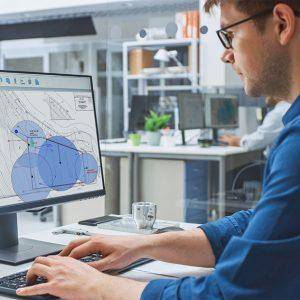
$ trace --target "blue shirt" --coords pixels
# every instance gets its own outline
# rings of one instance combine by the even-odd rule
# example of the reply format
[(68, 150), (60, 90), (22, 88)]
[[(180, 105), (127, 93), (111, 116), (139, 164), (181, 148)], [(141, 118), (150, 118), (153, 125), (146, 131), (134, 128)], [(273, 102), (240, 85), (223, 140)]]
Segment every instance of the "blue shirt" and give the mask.
[(177, 280), (154, 280), (147, 285), (142, 295), (141, 300), (178, 299), (224, 299), (287, 300), (300, 299), (300, 95), (283, 118), (284, 128), (279, 135), (272, 148), (265, 170), (262, 197), (254, 210), (242, 211), (228, 217), (201, 226), (210, 242), (217, 261), (215, 271), (212, 275), (203, 278), (187, 277)]

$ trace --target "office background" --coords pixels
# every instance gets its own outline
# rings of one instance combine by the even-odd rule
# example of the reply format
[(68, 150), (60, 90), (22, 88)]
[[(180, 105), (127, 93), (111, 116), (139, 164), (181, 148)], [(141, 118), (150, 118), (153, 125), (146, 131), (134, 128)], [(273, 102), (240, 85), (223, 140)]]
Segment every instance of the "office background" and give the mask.
[[(25, 5), (22, 1), (6, 3), (1, 13), (0, 24), (0, 68), (4, 70), (74, 74), (87, 74), (93, 76), (98, 125), (101, 140), (125, 138), (137, 130), (130, 122), (138, 116), (141, 110), (137, 110), (133, 117), (134, 103), (144, 103), (142, 110), (152, 101), (159, 101), (165, 112), (172, 115), (174, 144), (182, 144), (181, 134), (178, 130), (178, 99), (182, 95), (196, 97), (209, 93), (235, 96), (238, 100), (238, 118), (236, 126), (219, 130), (219, 134), (233, 133), (241, 136), (254, 131), (262, 121), (265, 106), (263, 99), (252, 99), (244, 95), (241, 81), (219, 58), (223, 49), (215, 33), (218, 18), (213, 18), (203, 13), (203, 1), (183, 0), (157, 0), (105, 1), (97, 0), (83, 1), (79, 0), (65, 1), (27, 1)], [(158, 204), (158, 218), (180, 221), (202, 223), (244, 208), (252, 207), (259, 197), (261, 186), (262, 151), (242, 151), (225, 149), (213, 152), (197, 145), (197, 138), (202, 137), (211, 138), (211, 130), (200, 127), (186, 130), (186, 149), (173, 145), (154, 146), (150, 152), (143, 149), (143, 143), (133, 150), (123, 143), (101, 144), (103, 158), (107, 196), (83, 202), (62, 205), (54, 209), (25, 213), (22, 220), (27, 224), (33, 220), (43, 227), (42, 221), (67, 224), (86, 218), (112, 213), (130, 213), (130, 206), (133, 201), (150, 201)], [(142, 142), (147, 140), (143, 134)]]

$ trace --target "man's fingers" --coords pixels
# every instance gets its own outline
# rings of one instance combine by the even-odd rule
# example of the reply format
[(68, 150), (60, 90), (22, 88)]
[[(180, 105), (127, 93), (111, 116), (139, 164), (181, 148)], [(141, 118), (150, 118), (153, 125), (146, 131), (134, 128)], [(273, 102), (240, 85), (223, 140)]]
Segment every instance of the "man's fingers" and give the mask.
[(59, 254), (61, 256), (68, 256), (74, 248), (75, 248), (83, 244), (88, 242), (91, 238), (92, 237), (84, 237), (86, 238), (77, 239), (79, 240), (74, 240), (67, 245)]
[(70, 252), (69, 256), (73, 258), (78, 259), (91, 254), (94, 253), (99, 253), (100, 251), (101, 250), (96, 248), (100, 247), (96, 244), (90, 241), (87, 242), (75, 248)]
[(119, 260), (114, 258), (111, 254), (110, 256), (104, 258), (98, 261), (94, 262), (91, 262), (87, 264), (94, 268), (100, 271), (105, 271), (118, 268), (117, 263), (118, 265)]
[(49, 257), (37, 257), (34, 262), (35, 263), (41, 264), (49, 267), (56, 263), (55, 260), (51, 259), (54, 257), (50, 256), (47, 256)]
[(69, 261), (74, 260), (73, 258), (69, 256), (67, 257), (65, 257), (57, 255), (52, 255), (54, 256), (51, 256), (52, 261), (53, 259), (54, 264), (58, 264), (58, 265), (62, 263), (68, 262)]
[(49, 294), (51, 293), (51, 287), (50, 283), (42, 283), (44, 284), (40, 284), (23, 288), (19, 289), (16, 291), (17, 295), (22, 296), (40, 295)]
[(34, 265), (28, 270), (26, 277), (26, 280), (28, 284), (34, 284), (36, 280), (37, 277), (41, 277), (49, 279), (51, 278), (51, 269), (47, 266), (42, 264), (36, 263), (32, 264)]

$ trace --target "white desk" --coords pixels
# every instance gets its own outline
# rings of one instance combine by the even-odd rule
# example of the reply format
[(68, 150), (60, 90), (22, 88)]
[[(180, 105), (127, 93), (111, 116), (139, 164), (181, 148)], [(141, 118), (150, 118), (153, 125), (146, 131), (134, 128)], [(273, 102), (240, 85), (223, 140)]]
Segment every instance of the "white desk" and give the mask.
[[(138, 267), (128, 272), (121, 275), (121, 276), (140, 281), (149, 281), (153, 279), (164, 278), (178, 278), (190, 275), (199, 277), (207, 275), (213, 272), (213, 269), (185, 266), (165, 263), (156, 261), (143, 266)], [(64, 234), (60, 235), (53, 235), (50, 230), (24, 236), (25, 237), (43, 241), (66, 245), (72, 240), (78, 238), (76, 236)], [(128, 235), (131, 233), (116, 232), (118, 231), (102, 230), (94, 227), (84, 226), (76, 224), (71, 224), (62, 228), (83, 229), (95, 233), (114, 235)], [(14, 273), (28, 269), (32, 263), (28, 263), (17, 267), (0, 264), (0, 277), (6, 276)], [(181, 227), (185, 229), (191, 229), (196, 227), (197, 225), (193, 224), (181, 223)], [(0, 295), (0, 300), (7, 299), (12, 299), (11, 297)], [(14, 299), (20, 299), (19, 297)]]
[(102, 144), (100, 146), (102, 155), (105, 157), (127, 157), (129, 161), (129, 169), (128, 173), (129, 183), (129, 199), (132, 199), (128, 204), (128, 214), (131, 210), (131, 203), (139, 200), (139, 185), (138, 181), (139, 177), (139, 159), (145, 158), (162, 159), (181, 160), (185, 161), (190, 160), (197, 160), (214, 161), (218, 162), (219, 170), (219, 187), (218, 208), (219, 212), (218, 217), (223, 217), (225, 214), (224, 207), (225, 209), (224, 197), (226, 186), (226, 171), (228, 170), (227, 166), (231, 164), (237, 165), (241, 165), (257, 159), (261, 156), (259, 151), (249, 151), (244, 148), (238, 147), (224, 147), (220, 146), (216, 147), (203, 148), (197, 145), (193, 146), (180, 146), (168, 147), (141, 145), (137, 147), (125, 143), (109, 144)]

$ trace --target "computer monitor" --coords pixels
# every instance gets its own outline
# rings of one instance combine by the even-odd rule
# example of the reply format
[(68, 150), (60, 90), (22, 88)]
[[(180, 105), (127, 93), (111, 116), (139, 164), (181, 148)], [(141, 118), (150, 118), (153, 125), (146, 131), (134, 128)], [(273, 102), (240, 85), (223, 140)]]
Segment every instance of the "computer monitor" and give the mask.
[(238, 114), (238, 108), (239, 104), (237, 96), (231, 95), (208, 94), (205, 96), (205, 100), (206, 128), (234, 128), (238, 127), (239, 123)]
[(178, 97), (178, 103), (179, 125), (179, 129), (182, 130), (197, 129), (201, 129), (205, 127), (204, 110), (204, 103), (202, 98), (202, 94), (179, 94)]
[(175, 96), (161, 96), (159, 99), (159, 109), (157, 113), (170, 115), (170, 119), (168, 123), (168, 127), (173, 130), (178, 129), (178, 108), (177, 97)]
[(16, 264), (31, 260), (37, 256), (58, 252), (63, 246), (34, 241), (29, 239), (18, 239), (16, 212), (44, 206), (49, 206), (104, 195), (105, 192), (97, 126), (95, 114), (94, 96), (91, 76), (86, 76), (0, 71), (0, 156), (0, 261), (5, 263)]
[(205, 128), (205, 107), (203, 99), (202, 94), (179, 94), (178, 97), (178, 104), (179, 124), (178, 126), (182, 133), (183, 144), (185, 144), (185, 139), (184, 130), (199, 129)]
[(214, 141), (218, 139), (217, 134), (217, 129), (222, 129), (237, 128), (239, 125), (239, 116), (238, 109), (239, 105), (238, 96), (234, 95), (207, 94), (205, 96), (205, 124), (206, 128), (213, 128)]
[(158, 114), (159, 110), (159, 96), (148, 96), (134, 95), (133, 97), (132, 95), (131, 109), (129, 119), (129, 131), (140, 131), (144, 130), (145, 124), (145, 116), (149, 115), (150, 110), (157, 112)]

